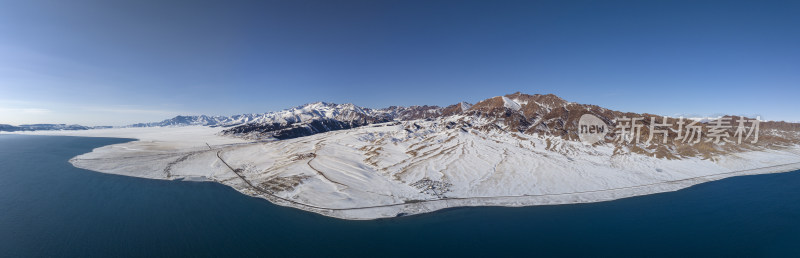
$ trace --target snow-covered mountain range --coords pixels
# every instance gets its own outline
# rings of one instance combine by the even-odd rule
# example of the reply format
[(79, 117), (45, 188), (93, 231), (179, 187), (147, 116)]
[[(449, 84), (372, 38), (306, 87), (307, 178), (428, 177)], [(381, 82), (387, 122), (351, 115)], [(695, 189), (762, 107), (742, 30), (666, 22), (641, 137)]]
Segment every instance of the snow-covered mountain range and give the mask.
[[(202, 126), (223, 127), (220, 134), (248, 139), (267, 140), (271, 139), (280, 140), (307, 136), (332, 131), (350, 129), (378, 123), (424, 120), (433, 121), (437, 124), (446, 124), (446, 128), (459, 128), (464, 131), (477, 130), (484, 132), (517, 133), (525, 135), (544, 135), (555, 136), (565, 140), (578, 141), (578, 119), (584, 114), (592, 114), (613, 128), (615, 118), (624, 117), (641, 117), (643, 126), (641, 133), (646, 136), (649, 132), (650, 118), (660, 121), (665, 118), (657, 115), (615, 111), (593, 105), (570, 102), (551, 94), (525, 94), (517, 92), (503, 96), (492, 97), (474, 104), (462, 102), (445, 107), (433, 106), (390, 107), (381, 109), (364, 108), (351, 104), (338, 104), (322, 102), (316, 102), (276, 112), (230, 116), (180, 116), (157, 123), (137, 124), (131, 127), (204, 125)], [(702, 155), (707, 157), (714, 153), (724, 153), (747, 150), (752, 147), (765, 147), (798, 142), (797, 133), (800, 129), (800, 124), (766, 121), (761, 123), (761, 129), (769, 133), (762, 136), (760, 143), (749, 145), (720, 145), (703, 142), (696, 143), (672, 142), (655, 146), (646, 146), (637, 143), (613, 142), (614, 135), (609, 134), (605, 142), (616, 145), (629, 151), (673, 159)], [(667, 137), (672, 138), (678, 137), (678, 125), (673, 123)], [(705, 120), (697, 125), (706, 130), (710, 121)], [(662, 141), (663, 135), (655, 135), (653, 141)], [(734, 128), (729, 128), (726, 133), (734, 135)]]
[[(230, 116), (178, 116), (158, 122), (132, 124), (125, 127), (166, 127), (199, 126), (220, 127), (220, 134), (251, 140), (280, 140), (307, 136), (331, 131), (351, 129), (373, 124), (421, 120), (436, 121), (440, 124), (447, 123), (447, 128), (459, 128), (464, 131), (475, 130), (486, 132), (519, 133), (527, 135), (548, 135), (577, 142), (577, 120), (584, 114), (593, 114), (612, 128), (617, 117), (642, 117), (641, 134), (648, 135), (650, 119), (663, 120), (662, 116), (610, 110), (599, 106), (569, 102), (552, 94), (524, 94), (519, 92), (511, 94), (489, 98), (474, 104), (463, 102), (444, 107), (434, 106), (415, 106), (405, 107), (395, 106), (379, 109), (364, 108), (351, 104), (338, 104), (322, 102), (311, 103), (280, 111), (257, 114), (245, 114)], [(676, 158), (701, 155), (708, 156), (714, 153), (723, 153), (747, 150), (752, 147), (766, 147), (797, 142), (800, 123), (766, 122), (761, 122), (761, 128), (765, 133), (760, 143), (751, 145), (721, 145), (702, 142), (696, 143), (672, 142), (656, 146), (646, 146), (622, 142), (613, 142), (614, 135), (609, 134), (605, 142), (634, 152), (668, 158)], [(82, 130), (108, 127), (89, 127), (77, 125), (39, 124), (18, 126), (0, 125), (0, 131), (73, 130)], [(679, 126), (673, 123), (667, 138), (678, 137)], [(697, 125), (706, 130), (710, 121), (704, 120)], [(725, 131), (730, 135), (735, 135), (734, 128)], [(654, 140), (660, 141), (664, 136), (655, 135)]]
[[(740, 144), (730, 141), (737, 132), (732, 127), (725, 129), (716, 128), (711, 120), (694, 123), (691, 127), (712, 133), (729, 135), (729, 141), (696, 141), (681, 140), (687, 128), (674, 121), (665, 126), (655, 127), (667, 118), (655, 115), (615, 111), (593, 105), (573, 103), (552, 95), (515, 93), (486, 99), (475, 104), (459, 103), (445, 107), (421, 106), (368, 109), (349, 104), (313, 103), (277, 112), (227, 117), (184, 116), (141, 126), (105, 130), (57, 131), (71, 135), (138, 138), (138, 141), (102, 147), (70, 160), (75, 166), (101, 172), (157, 179), (201, 178), (226, 184), (245, 194), (264, 198), (276, 203), (339, 218), (368, 219), (423, 213), (449, 207), (489, 205), (515, 206), (591, 202), (676, 190), (700, 183), (732, 176), (789, 171), (800, 168), (800, 124), (760, 121), (760, 131)], [(587, 113), (613, 129), (625, 117), (640, 117), (642, 141), (619, 141), (612, 132), (591, 145), (578, 140), (578, 120)], [(652, 141), (646, 141), (652, 122), (654, 136)]]
[(409, 120), (435, 118), (464, 112), (472, 106), (468, 103), (461, 103), (447, 107), (429, 106), (417, 106), (405, 107), (393, 106), (381, 109), (373, 109), (360, 107), (353, 104), (338, 104), (322, 102), (316, 102), (280, 111), (257, 114), (246, 114), (231, 116), (179, 116), (159, 122), (133, 124), (128, 127), (148, 127), (189, 126), (196, 125), (216, 127), (228, 127), (222, 134), (253, 138), (273, 137), (277, 139), (285, 139), (306, 136), (318, 133), (336, 130), (349, 129), (371, 124), (393, 121), (405, 121)]

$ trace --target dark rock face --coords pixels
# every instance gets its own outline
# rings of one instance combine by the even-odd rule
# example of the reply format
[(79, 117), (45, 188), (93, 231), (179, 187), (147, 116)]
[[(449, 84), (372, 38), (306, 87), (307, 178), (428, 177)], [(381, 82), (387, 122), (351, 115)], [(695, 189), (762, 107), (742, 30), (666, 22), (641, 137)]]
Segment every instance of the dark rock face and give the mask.
[(370, 124), (388, 122), (392, 120), (385, 118), (371, 118), (366, 118), (348, 121), (341, 121), (334, 119), (319, 119), (301, 123), (286, 124), (276, 123), (254, 123), (237, 126), (223, 131), (223, 134), (244, 135), (252, 135), (260, 137), (273, 137), (280, 140), (302, 137), (332, 131), (356, 128)]
[(316, 120), (309, 122), (309, 123), (280, 130), (274, 133), (274, 137), (278, 139), (285, 139), (301, 137), (321, 133), (338, 130), (349, 129), (370, 124), (365, 121), (339, 121), (331, 119), (323, 119), (321, 120)]
[(385, 113), (389, 115), (391, 119), (404, 120), (402, 121), (409, 120), (436, 118), (442, 116), (442, 108), (437, 106), (431, 106), (425, 105), (423, 106), (418, 106), (402, 107), (392, 106), (388, 108), (377, 110)]

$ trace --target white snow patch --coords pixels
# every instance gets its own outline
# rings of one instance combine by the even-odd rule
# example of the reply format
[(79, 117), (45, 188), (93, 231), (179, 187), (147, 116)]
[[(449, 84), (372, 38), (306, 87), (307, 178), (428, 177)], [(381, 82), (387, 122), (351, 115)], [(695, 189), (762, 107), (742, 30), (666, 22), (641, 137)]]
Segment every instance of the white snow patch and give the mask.
[(521, 105), (513, 100), (510, 99), (504, 96), (502, 98), (504, 102), (504, 106), (507, 108), (517, 111), (521, 109)]

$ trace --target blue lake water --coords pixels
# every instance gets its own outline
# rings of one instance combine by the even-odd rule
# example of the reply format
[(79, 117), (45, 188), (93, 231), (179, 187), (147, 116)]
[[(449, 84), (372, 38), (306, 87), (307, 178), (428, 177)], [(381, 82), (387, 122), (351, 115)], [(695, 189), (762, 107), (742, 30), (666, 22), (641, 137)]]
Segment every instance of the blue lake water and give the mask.
[(98, 173), (72, 167), (68, 159), (100, 146), (128, 141), (124, 139), (39, 136), (0, 135), (0, 257), (57, 256), (61, 257), (174, 256), (316, 256), (320, 257), (345, 256), (591, 256), (754, 256), (800, 257), (800, 172), (737, 177), (699, 185), (679, 191), (599, 203), (515, 208), (496, 207), (456, 208), (422, 215), (370, 221), (345, 221), (272, 204), (265, 200), (245, 196), (226, 186), (209, 182), (181, 182), (143, 179)]

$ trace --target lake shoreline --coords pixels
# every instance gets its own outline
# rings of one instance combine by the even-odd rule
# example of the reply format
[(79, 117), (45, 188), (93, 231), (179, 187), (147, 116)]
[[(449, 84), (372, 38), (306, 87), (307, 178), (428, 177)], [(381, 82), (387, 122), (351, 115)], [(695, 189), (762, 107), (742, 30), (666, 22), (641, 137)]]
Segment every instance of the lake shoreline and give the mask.
[[(747, 155), (755, 162), (766, 163), (771, 165), (758, 168), (747, 168), (741, 171), (716, 168), (709, 173), (675, 179), (650, 182), (646, 184), (622, 185), (618, 184), (613, 187), (599, 188), (583, 188), (578, 191), (564, 191), (511, 195), (479, 196), (449, 196), (443, 199), (425, 199), (414, 201), (392, 201), (372, 202), (368, 200), (348, 205), (327, 206), (292, 198), (292, 196), (273, 195), (252, 187), (251, 182), (244, 182), (217, 156), (217, 152), (223, 151), (235, 159), (234, 164), (246, 164), (247, 156), (239, 157), (235, 153), (243, 153), (251, 146), (260, 146), (264, 143), (248, 143), (214, 134), (215, 130), (204, 128), (172, 128), (173, 132), (160, 128), (156, 128), (167, 133), (152, 135), (153, 129), (138, 129), (127, 134), (113, 132), (102, 134), (84, 131), (82, 136), (101, 135), (112, 135), (131, 136), (139, 140), (118, 144), (103, 146), (72, 158), (70, 162), (73, 166), (97, 172), (144, 178), (189, 181), (211, 181), (229, 186), (243, 194), (264, 199), (278, 205), (295, 208), (341, 219), (352, 220), (368, 220), (413, 215), (432, 212), (446, 208), (486, 206), (516, 207), (546, 205), (557, 205), (602, 202), (638, 196), (675, 191), (703, 183), (736, 176), (778, 173), (800, 170), (800, 159), (787, 164), (773, 164), (780, 161), (773, 157), (774, 153), (762, 152)], [(173, 134), (183, 135), (184, 142), (174, 140)], [(787, 150), (787, 157), (798, 149)], [(709, 169), (698, 165), (697, 170)], [(769, 157), (769, 161), (759, 160), (764, 157)], [(206, 144), (209, 140), (215, 144)]]

